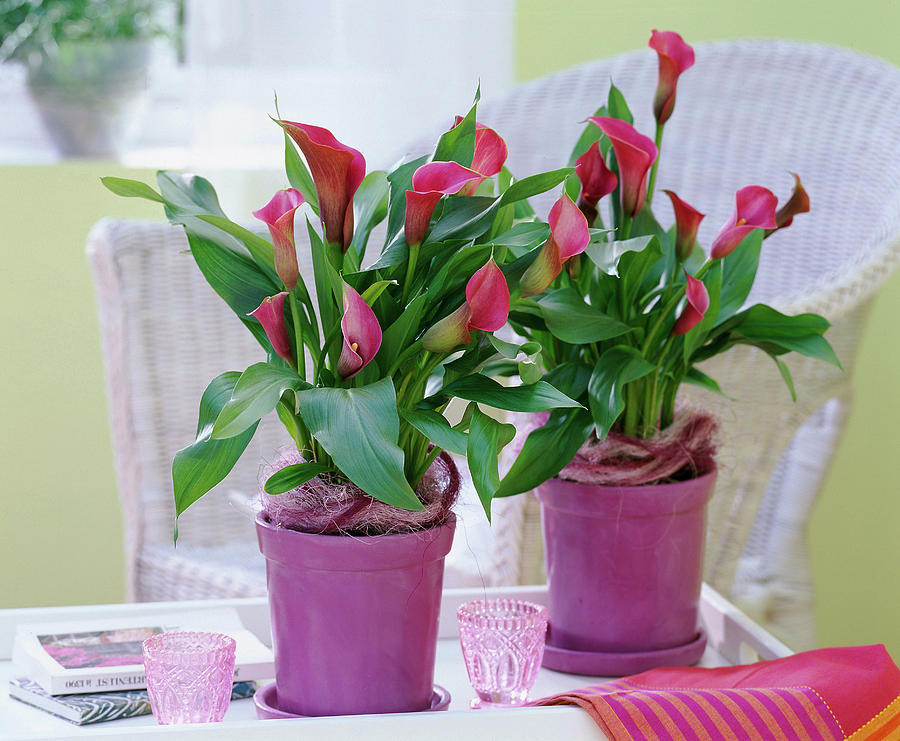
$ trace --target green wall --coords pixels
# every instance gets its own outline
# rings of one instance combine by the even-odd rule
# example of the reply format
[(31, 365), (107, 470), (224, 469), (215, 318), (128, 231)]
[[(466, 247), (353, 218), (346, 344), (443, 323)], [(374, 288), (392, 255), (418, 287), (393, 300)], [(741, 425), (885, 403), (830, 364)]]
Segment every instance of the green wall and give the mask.
[[(900, 581), (895, 574), (900, 560), (900, 499), (897, 420), (900, 415), (900, 355), (896, 319), (900, 312), (900, 275), (894, 275), (879, 294), (862, 342), (859, 361), (853, 380), (855, 404), (810, 527), (820, 644), (825, 645), (883, 642), (900, 658)], [(518, 0), (517, 69), (519, 80), (526, 80), (596, 58), (646, 46), (650, 29), (678, 30), (689, 42), (746, 37), (779, 37), (849, 46), (900, 65), (900, 3), (896, 0), (866, 0), (852, 3), (831, 0), (642, 0), (638, 2)]]
[(116, 494), (94, 294), (84, 244), (91, 225), (104, 216), (159, 218), (159, 210), (148, 203), (114, 198), (98, 181), (101, 174), (116, 174), (120, 167), (101, 163), (76, 163), (43, 167), (0, 167), (0, 243), (3, 252), (2, 341), (0, 468), (3, 474), (0, 502), (0, 542), (3, 546), (0, 574), (0, 607), (112, 602), (124, 599), (121, 515)]
[[(49, 167), (0, 167), (0, 243), (4, 254), (2, 398), (0, 464), (4, 473), (0, 510), (0, 542), (4, 547), (0, 581), (0, 607), (115, 601), (123, 598), (121, 517), (116, 498), (94, 296), (83, 248), (89, 227), (102, 216), (160, 217), (153, 205), (111, 197), (97, 182), (101, 174), (116, 174), (119, 168), (101, 163), (72, 163)], [(811, 528), (821, 639), (826, 644), (884, 641), (900, 654), (900, 593), (894, 571), (900, 560), (900, 499), (896, 478), (896, 419), (900, 406), (900, 349), (893, 320), (900, 312), (900, 277), (894, 276), (878, 299), (863, 341), (855, 383), (856, 405)], [(516, 35), (518, 77), (523, 80), (594, 58), (645, 46), (650, 28), (678, 29), (691, 41), (748, 36), (778, 36), (848, 45), (899, 63), (900, 2), (884, 0), (851, 3), (790, 1), (675, 0), (636, 3), (519, 0)]]

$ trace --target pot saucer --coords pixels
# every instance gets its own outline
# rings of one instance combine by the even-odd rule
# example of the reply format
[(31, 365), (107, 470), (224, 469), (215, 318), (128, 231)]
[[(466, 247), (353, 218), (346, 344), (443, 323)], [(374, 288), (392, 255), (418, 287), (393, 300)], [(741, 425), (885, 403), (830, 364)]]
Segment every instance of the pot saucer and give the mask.
[[(292, 713), (282, 710), (278, 706), (278, 702), (276, 684), (272, 682), (258, 689), (255, 693), (253, 698), (257, 713), (258, 719), (286, 719), (311, 717)], [(421, 712), (434, 711), (444, 711), (448, 709), (451, 699), (449, 691), (439, 685), (434, 684), (430, 707)]]
[(707, 642), (707, 635), (701, 627), (696, 637), (691, 641), (682, 645), (663, 649), (639, 652), (587, 652), (561, 648), (546, 644), (542, 665), (546, 668), (565, 673), (601, 677), (625, 676), (642, 672), (661, 666), (687, 666), (696, 663), (704, 653)]

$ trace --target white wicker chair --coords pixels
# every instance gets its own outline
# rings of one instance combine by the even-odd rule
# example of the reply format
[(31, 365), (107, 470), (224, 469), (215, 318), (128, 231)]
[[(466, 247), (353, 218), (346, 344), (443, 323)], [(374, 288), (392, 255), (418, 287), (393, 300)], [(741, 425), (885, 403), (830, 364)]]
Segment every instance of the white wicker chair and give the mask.
[[(708, 214), (699, 235), (704, 245), (732, 211), (734, 190), (748, 183), (765, 184), (786, 197), (792, 182), (786, 171), (799, 171), (812, 198), (813, 212), (767, 241), (751, 301), (764, 301), (785, 312), (819, 311), (835, 323), (829, 335), (846, 369), (843, 374), (824, 364), (795, 358), (790, 361), (800, 400), (792, 404), (775, 367), (763, 353), (741, 348), (706, 365), (733, 401), (704, 398), (722, 417), (719, 485), (711, 506), (706, 578), (721, 591), (731, 591), (798, 648), (813, 643), (805, 524), (845, 418), (856, 347), (871, 300), (900, 254), (900, 171), (883, 166), (900, 157), (900, 132), (895, 123), (900, 104), (900, 70), (842, 48), (773, 41), (740, 41), (697, 45), (697, 64), (681, 79), (675, 115), (667, 125), (658, 188), (670, 188)], [(160, 225), (101, 222), (88, 242), (97, 281), (120, 490), (126, 519), (130, 596), (143, 600), (246, 594), (263, 591), (252, 526), (213, 494), (187, 512), (178, 549), (171, 552), (171, 454), (189, 440), (204, 383), (223, 370), (241, 368), (259, 356), (251, 338), (203, 282), (176, 230)], [(641, 130), (652, 131), (651, 102), (656, 82), (656, 54), (645, 50), (582, 66), (528, 83), (480, 106), (478, 119), (500, 131), (510, 146), (510, 168), (518, 177), (564, 164), (586, 118), (605, 98), (610, 77), (625, 92)], [(497, 503), (493, 551), (482, 555), (472, 583), (531, 582), (541, 578), (539, 522), (533, 498), (521, 497)], [(252, 450), (223, 486), (253, 491), (257, 461)], [(278, 442), (277, 425), (270, 425), (258, 435), (256, 449), (266, 455)], [(407, 150), (416, 156), (432, 147), (438, 129)], [(539, 214), (548, 211), (553, 194), (534, 200)], [(192, 316), (203, 315), (203, 335), (197, 336)], [(664, 200), (656, 208), (664, 223), (669, 215)]]

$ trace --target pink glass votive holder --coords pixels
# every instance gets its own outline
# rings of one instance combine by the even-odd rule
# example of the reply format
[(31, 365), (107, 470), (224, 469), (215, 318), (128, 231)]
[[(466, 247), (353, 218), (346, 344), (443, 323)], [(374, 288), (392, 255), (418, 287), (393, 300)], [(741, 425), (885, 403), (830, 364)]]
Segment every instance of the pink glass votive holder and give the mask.
[(470, 704), (474, 708), (519, 706), (527, 702), (528, 694), (536, 679), (543, 657), (549, 610), (545, 606), (523, 600), (491, 599), (471, 601), (460, 606), (457, 611), (462, 651), (470, 682), (478, 695)]
[(143, 654), (149, 700), (153, 714), (160, 725), (220, 722), (224, 717), (230, 701), (234, 679), (235, 653), (235, 640), (227, 635), (201, 632), (171, 632), (154, 635), (143, 642)]

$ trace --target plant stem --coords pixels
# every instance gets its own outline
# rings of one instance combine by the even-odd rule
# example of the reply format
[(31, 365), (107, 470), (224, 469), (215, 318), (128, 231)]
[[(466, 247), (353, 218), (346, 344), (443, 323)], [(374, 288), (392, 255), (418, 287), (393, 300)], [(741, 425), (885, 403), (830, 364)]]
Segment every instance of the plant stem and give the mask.
[(304, 334), (300, 314), (301, 308), (293, 290), (288, 295), (290, 304), (295, 340), (295, 353), (297, 370), (300, 377), (306, 380), (306, 368), (305, 355)]
[(655, 142), (658, 152), (657, 156), (652, 166), (648, 184), (648, 193), (646, 199), (646, 205), (650, 206), (652, 202), (660, 156), (664, 125), (657, 122), (655, 134)]
[(409, 254), (406, 273), (402, 293), (402, 298), (404, 306), (406, 305), (414, 275), (420, 248), (420, 244), (409, 246)]

